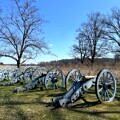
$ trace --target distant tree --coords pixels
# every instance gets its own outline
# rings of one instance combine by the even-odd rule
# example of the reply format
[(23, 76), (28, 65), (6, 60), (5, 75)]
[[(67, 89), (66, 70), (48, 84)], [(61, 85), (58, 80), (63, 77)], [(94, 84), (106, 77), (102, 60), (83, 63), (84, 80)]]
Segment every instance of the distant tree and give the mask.
[(75, 44), (72, 46), (72, 56), (75, 58), (80, 59), (81, 63), (85, 63), (84, 62), (88, 55), (89, 51), (89, 47), (88, 42), (85, 36), (82, 35), (82, 33), (83, 31), (79, 29), (77, 32), (79, 32), (77, 37), (76, 38)]
[(119, 52), (120, 54), (120, 9), (118, 8), (112, 8), (111, 10), (111, 14), (106, 17), (104, 21), (106, 25), (106, 34), (105, 38), (111, 42), (113, 44), (111, 44), (113, 47), (112, 52), (118, 53)]
[(84, 56), (86, 56), (88, 57), (91, 62), (92, 63), (93, 63), (96, 57), (100, 57), (104, 55), (105, 55), (106, 51), (105, 49), (107, 45), (107, 41), (103, 40), (104, 34), (105, 33), (104, 26), (104, 22), (103, 15), (102, 15), (98, 12), (94, 13), (92, 13), (88, 15), (88, 20), (87, 22), (82, 24), (78, 31), (79, 34), (77, 38), (78, 40), (78, 41), (77, 45), (73, 45), (73, 50), (75, 54), (79, 54), (79, 52), (81, 57), (83, 55), (83, 57), (80, 58), (84, 58)]
[(0, 65), (4, 65), (4, 63), (2, 62), (0, 62)]
[(27, 0), (23, 1), (17, 0), (13, 0), (15, 4), (14, 4), (12, 9), (12, 13), (7, 16), (1, 16), (0, 19), (0, 47), (1, 45), (0, 52), (0, 56), (11, 58), (16, 61), (18, 69), (21, 66), (19, 65), (30, 59), (32, 59), (36, 57), (38, 53), (44, 52), (49, 49), (48, 48), (47, 45), (43, 40), (40, 35), (41, 35), (41, 26), (44, 21), (43, 20), (38, 13), (38, 10), (34, 4), (34, 0)]
[(120, 61), (120, 53), (119, 52), (115, 54), (114, 57), (115, 63), (119, 61)]

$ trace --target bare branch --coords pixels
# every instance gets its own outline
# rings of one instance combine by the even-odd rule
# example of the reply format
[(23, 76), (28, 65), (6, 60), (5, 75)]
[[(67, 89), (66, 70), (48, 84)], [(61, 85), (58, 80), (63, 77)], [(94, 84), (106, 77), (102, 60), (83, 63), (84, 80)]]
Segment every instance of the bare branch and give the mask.
[(104, 19), (103, 20), (103, 15), (102, 15), (98, 12), (94, 13), (92, 13), (88, 15), (88, 22), (82, 24), (80, 28), (79, 28), (77, 32), (78, 32), (78, 38), (77, 36), (78, 42), (76, 45), (73, 45), (73, 54), (75, 54), (79, 55), (81, 59), (89, 58), (92, 61), (90, 62), (94, 62), (95, 57), (97, 57), (105, 53), (103, 52), (102, 48), (103, 50), (103, 45), (101, 45), (105, 42), (101, 40), (104, 38), (105, 31), (104, 33), (104, 25), (105, 25), (103, 21)]
[[(10, 16), (0, 17), (0, 37), (2, 42), (4, 42), (4, 45), (8, 46), (7, 51), (6, 49), (6, 54), (5, 54), (1, 56), (9, 57), (17, 61), (17, 66), (20, 67), (20, 63), (25, 62), (26, 60), (34, 58), (34, 57), (38, 55), (35, 55), (41, 52), (44, 53), (44, 50), (48, 50), (47, 44), (42, 40), (40, 35), (41, 31), (41, 24), (43, 23), (43, 19), (39, 16), (38, 11), (38, 9), (33, 5), (33, 1), (32, 3), (31, 0), (22, 1), (16, 0), (14, 0), (15, 5), (14, 8), (15, 11), (11, 12), (13, 13), (8, 15)], [(15, 58), (12, 56), (14, 53)], [(11, 53), (9, 52), (10, 50), (11, 52)], [(2, 47), (4, 47), (3, 45)]]

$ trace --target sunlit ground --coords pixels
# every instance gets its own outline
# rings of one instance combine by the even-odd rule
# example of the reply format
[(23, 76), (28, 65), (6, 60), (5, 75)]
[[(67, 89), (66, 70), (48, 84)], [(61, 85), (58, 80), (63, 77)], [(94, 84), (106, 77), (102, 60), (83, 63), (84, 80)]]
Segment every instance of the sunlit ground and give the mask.
[(88, 120), (119, 120), (120, 116), (120, 85), (118, 85), (117, 94), (115, 99), (113, 102), (100, 104), (98, 103), (94, 92), (94, 88), (89, 91), (79, 100), (67, 108), (54, 108), (54, 106), (52, 104), (51, 99), (56, 96), (60, 95), (64, 93), (64, 91), (60, 90), (40, 90), (40, 88), (27, 92), (17, 93), (18, 94), (11, 92), (14, 90), (15, 86), (11, 86), (11, 87), (4, 86), (0, 87), (0, 119), (3, 120), (59, 120), (81, 120), (79, 119)]

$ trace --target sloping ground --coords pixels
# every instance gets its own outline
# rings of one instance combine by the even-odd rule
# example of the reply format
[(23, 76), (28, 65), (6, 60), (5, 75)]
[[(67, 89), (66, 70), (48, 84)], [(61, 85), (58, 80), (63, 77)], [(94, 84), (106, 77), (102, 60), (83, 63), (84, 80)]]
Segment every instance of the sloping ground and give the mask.
[(117, 94), (115, 99), (113, 102), (100, 104), (98, 103), (94, 92), (94, 88), (89, 91), (78, 101), (67, 108), (55, 108), (52, 106), (51, 99), (55, 96), (56, 96), (60, 95), (64, 93), (64, 91), (58, 90), (40, 90), (40, 88), (35, 89), (37, 90), (28, 91), (30, 92), (18, 93), (16, 94), (12, 92), (15, 87), (16, 86), (10, 86), (12, 87), (6, 86), (4, 86), (0, 87), (0, 120), (119, 120), (120, 118), (120, 85), (118, 85)]

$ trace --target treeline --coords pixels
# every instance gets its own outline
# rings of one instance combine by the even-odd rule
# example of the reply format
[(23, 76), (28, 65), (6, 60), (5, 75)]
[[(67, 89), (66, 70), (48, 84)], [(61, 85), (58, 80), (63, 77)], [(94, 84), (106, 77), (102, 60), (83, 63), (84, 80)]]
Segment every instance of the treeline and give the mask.
[[(81, 63), (80, 59), (63, 59), (61, 60), (56, 61), (44, 62), (37, 63), (35, 64), (36, 63), (26, 64), (25, 64), (20, 65), (24, 67), (27, 66), (25, 67), (34, 66), (38, 66), (50, 68), (57, 67), (63, 67), (68, 66), (66, 67), (71, 66), (80, 66), (84, 64), (86, 67), (86, 65), (89, 66), (93, 64), (88, 60), (90, 59), (85, 59), (84, 63)], [(113, 65), (111, 66), (115, 65), (115, 64), (120, 62), (120, 59), (106, 58), (95, 58), (94, 64), (101, 65), (111, 65), (109, 66)], [(3, 64), (1, 65), (10, 66), (16, 66), (16, 64)]]
[[(78, 59), (63, 59), (61, 60), (56, 61), (44, 62), (40, 62), (38, 65), (40, 66), (47, 67), (51, 66), (54, 67), (61, 66), (59, 67), (66, 66), (72, 66), (70, 65), (74, 66), (81, 65), (82, 64), (80, 60)], [(120, 61), (120, 60), (116, 60), (112, 58), (95, 58), (94, 64), (95, 63), (101, 65), (99, 64), (104, 64), (107, 65), (105, 64), (113, 65)], [(84, 63), (85, 65), (89, 65), (92, 63), (87, 59), (85, 59)]]
[(96, 58), (101, 58), (110, 57), (108, 53), (113, 54), (111, 55), (118, 59), (120, 58), (120, 9), (118, 8), (112, 8), (110, 12), (110, 14), (101, 14), (100, 12), (96, 12), (88, 14), (87, 21), (81, 24), (81, 25), (77, 30), (77, 36), (75, 42), (72, 47), (72, 55), (75, 59), (76, 58), (80, 59), (81, 63), (85, 63), (84, 62), (87, 57), (91, 63), (95, 63), (94, 62)]

